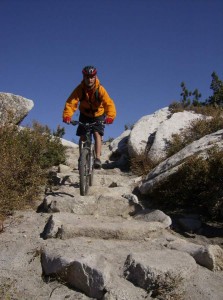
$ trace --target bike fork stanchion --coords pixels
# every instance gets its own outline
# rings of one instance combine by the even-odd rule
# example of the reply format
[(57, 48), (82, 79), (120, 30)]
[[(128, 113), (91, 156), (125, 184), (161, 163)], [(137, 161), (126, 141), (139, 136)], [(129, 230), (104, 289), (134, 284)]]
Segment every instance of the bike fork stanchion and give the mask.
[(79, 174), (80, 176), (80, 194), (83, 196), (87, 194), (88, 193), (89, 183), (89, 166), (88, 161), (89, 157), (89, 153), (88, 149), (84, 148), (83, 148), (81, 153), (80, 162)]
[(94, 151), (94, 145), (91, 145), (90, 157), (89, 162), (89, 186), (92, 186), (93, 185), (94, 169), (94, 156), (95, 158)]

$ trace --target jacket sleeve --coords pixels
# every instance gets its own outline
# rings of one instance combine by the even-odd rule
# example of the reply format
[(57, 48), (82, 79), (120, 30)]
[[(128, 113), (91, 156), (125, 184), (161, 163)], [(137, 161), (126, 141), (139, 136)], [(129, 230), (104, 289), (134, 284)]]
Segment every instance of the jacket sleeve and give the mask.
[(101, 95), (102, 104), (104, 108), (106, 116), (112, 118), (114, 120), (116, 116), (116, 108), (113, 100), (112, 100), (103, 86), (100, 86), (100, 91), (99, 91)]
[(78, 107), (78, 103), (80, 99), (81, 95), (80, 90), (81, 92), (80, 86), (76, 87), (66, 101), (65, 106), (63, 112), (63, 118), (66, 117), (72, 117), (75, 112), (76, 111)]

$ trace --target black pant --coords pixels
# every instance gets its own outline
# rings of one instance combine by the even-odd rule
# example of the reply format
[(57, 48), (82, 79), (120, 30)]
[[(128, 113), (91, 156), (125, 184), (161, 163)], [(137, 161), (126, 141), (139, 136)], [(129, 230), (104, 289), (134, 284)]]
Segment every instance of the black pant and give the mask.
[[(97, 121), (104, 121), (105, 116), (103, 115), (97, 117), (93, 117), (93, 118), (87, 116), (81, 113), (80, 112), (79, 120), (80, 122), (85, 123), (93, 123)], [(98, 132), (102, 137), (104, 134), (104, 129), (105, 125), (103, 124), (95, 124), (92, 128), (92, 133), (94, 132)], [(84, 136), (86, 135), (86, 131), (84, 127), (80, 125), (79, 125), (77, 129), (76, 134), (78, 136)]]

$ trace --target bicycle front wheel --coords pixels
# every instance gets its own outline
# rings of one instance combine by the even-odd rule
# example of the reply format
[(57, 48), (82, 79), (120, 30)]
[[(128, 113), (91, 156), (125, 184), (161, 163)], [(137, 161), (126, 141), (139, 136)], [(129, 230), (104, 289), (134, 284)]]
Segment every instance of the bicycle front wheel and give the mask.
[(79, 172), (80, 178), (80, 195), (82, 196), (87, 195), (89, 188), (89, 151), (88, 149), (82, 149), (81, 155), (80, 158)]
[(89, 185), (91, 186), (93, 185), (94, 173), (94, 168), (95, 152), (93, 147), (92, 145), (91, 156), (91, 161), (89, 169), (90, 176), (89, 177)]

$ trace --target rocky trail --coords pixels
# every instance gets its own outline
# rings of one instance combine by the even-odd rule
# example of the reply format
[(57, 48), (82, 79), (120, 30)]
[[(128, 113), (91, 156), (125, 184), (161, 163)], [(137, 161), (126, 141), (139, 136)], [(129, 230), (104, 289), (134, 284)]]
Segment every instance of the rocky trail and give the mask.
[[(148, 211), (140, 204), (132, 193), (139, 180), (136, 176), (123, 172), (112, 163), (105, 164), (103, 169), (95, 171), (94, 185), (90, 188), (88, 196), (80, 196), (78, 183), (79, 177), (76, 162), (73, 158), (78, 156), (78, 148), (72, 148), (68, 154), (68, 166), (60, 165), (54, 179), (58, 180), (58, 185), (47, 190), (37, 210), (19, 211), (5, 222), (3, 231), (0, 235), (0, 263), (1, 267), (0, 284), (0, 299), (45, 300), (60, 300), (64, 299), (77, 300), (97, 299), (106, 300), (174, 299), (204, 300), (208, 299), (219, 300), (223, 298), (223, 251), (219, 245), (193, 243), (171, 230), (171, 218), (160, 211)], [(104, 145), (102, 161), (108, 161), (110, 152), (108, 145)]]

